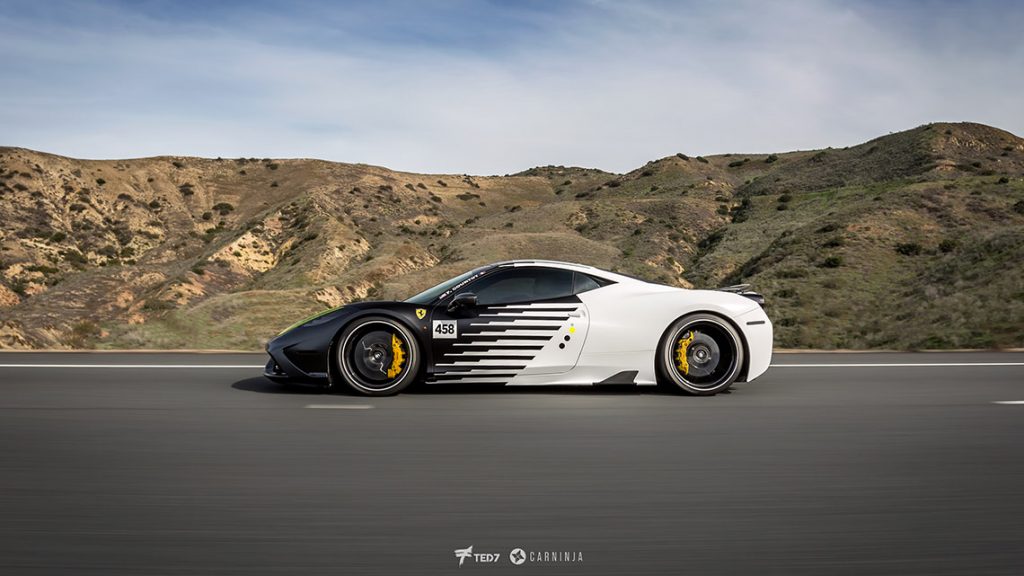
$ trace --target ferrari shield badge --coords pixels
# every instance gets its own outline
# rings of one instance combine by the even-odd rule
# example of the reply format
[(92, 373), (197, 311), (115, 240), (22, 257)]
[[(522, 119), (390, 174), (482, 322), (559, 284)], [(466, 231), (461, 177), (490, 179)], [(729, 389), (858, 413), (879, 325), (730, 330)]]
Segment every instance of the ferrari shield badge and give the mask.
[(422, 308), (418, 308), (414, 311), (418, 319), (423, 320), (426, 314), (426, 310)]

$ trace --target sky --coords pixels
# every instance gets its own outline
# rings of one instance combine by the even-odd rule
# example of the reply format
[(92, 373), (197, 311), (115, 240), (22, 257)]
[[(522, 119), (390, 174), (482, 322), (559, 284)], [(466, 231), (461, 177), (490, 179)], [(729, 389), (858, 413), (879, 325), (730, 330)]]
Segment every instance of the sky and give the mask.
[(848, 145), (934, 121), (975, 121), (1024, 134), (1024, 1), (850, 1), (762, 0), (703, 2), (643, 0), (453, 1), (228, 1), (0, 0), (0, 143), (82, 158), (124, 158), (160, 155), (303, 158), (368, 163), (411, 172), (491, 174), (513, 173), (538, 165), (574, 165), (624, 172), (670, 154), (761, 153)]

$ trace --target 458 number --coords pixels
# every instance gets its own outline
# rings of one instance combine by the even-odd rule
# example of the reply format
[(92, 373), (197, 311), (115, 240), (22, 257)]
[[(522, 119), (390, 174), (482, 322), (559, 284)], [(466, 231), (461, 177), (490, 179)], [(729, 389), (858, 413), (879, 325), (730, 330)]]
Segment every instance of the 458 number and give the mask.
[(435, 320), (433, 323), (433, 337), (437, 339), (453, 339), (457, 338), (457, 321), (453, 320)]

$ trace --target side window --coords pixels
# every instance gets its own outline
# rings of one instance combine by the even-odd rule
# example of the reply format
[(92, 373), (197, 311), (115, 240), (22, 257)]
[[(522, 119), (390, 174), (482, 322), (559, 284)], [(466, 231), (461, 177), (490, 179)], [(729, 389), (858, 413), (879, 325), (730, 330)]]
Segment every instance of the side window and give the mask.
[(483, 278), (469, 286), (467, 290), (476, 294), (480, 305), (503, 304), (562, 298), (573, 294), (573, 271), (560, 269), (530, 268), (521, 267), (509, 269)]
[(588, 275), (580, 272), (574, 272), (574, 286), (573, 293), (578, 294), (599, 288), (602, 286), (595, 279)]

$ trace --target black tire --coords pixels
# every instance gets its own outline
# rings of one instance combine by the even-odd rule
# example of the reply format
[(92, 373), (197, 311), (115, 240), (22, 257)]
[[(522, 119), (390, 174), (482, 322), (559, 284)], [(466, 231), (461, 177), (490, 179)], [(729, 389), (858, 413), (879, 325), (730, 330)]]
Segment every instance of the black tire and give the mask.
[(383, 316), (368, 316), (354, 321), (344, 328), (338, 337), (334, 352), (333, 364), (335, 378), (346, 383), (357, 393), (370, 396), (384, 396), (397, 394), (414, 382), (418, 375), (421, 363), (421, 350), (413, 333), (399, 321)]
[(658, 354), (658, 369), (668, 383), (685, 392), (696, 395), (713, 395), (728, 389), (738, 379), (744, 360), (744, 350), (741, 336), (731, 324), (718, 316), (705, 313), (697, 313), (680, 318), (669, 327), (659, 347)]

